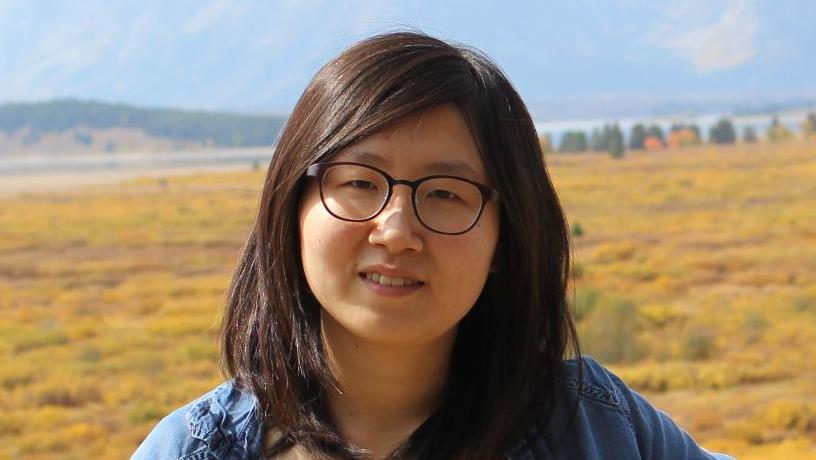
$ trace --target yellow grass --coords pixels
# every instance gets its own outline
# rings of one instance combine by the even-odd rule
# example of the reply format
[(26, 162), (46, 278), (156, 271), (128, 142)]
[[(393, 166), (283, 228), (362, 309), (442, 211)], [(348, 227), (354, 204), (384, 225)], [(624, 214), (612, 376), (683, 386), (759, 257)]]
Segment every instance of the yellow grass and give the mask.
[[(574, 237), (576, 310), (586, 351), (600, 358), (659, 407), (665, 409), (708, 449), (725, 450), (744, 459), (816, 458), (816, 198), (816, 145), (799, 142), (724, 148), (703, 147), (656, 153), (629, 154), (619, 161), (600, 154), (546, 157), (571, 224), (580, 224), (582, 235)], [(126, 458), (161, 416), (219, 383), (215, 338), (226, 285), (255, 211), (262, 172), (151, 179), (49, 195), (26, 195), (0, 200), (0, 402), (0, 459)]]

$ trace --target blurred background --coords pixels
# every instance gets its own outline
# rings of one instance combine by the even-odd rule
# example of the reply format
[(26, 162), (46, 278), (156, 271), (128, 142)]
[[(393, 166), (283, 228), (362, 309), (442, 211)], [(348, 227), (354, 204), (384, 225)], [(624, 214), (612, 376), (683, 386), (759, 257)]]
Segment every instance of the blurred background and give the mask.
[(0, 357), (0, 459), (124, 458), (162, 417), (220, 382), (216, 339), (225, 290), (256, 210), (258, 194), (278, 131), (311, 77), (325, 62), (352, 43), (373, 34), (408, 28), (475, 47), (487, 53), (505, 70), (532, 112), (550, 170), (569, 219), (575, 255), (572, 302), (584, 348), (667, 412), (706, 447), (748, 459), (816, 457), (816, 303), (816, 2), (727, 1), (505, 2), (499, 9), (490, 2), (368, 1), (155, 1), (85, 2), (0, 0)]

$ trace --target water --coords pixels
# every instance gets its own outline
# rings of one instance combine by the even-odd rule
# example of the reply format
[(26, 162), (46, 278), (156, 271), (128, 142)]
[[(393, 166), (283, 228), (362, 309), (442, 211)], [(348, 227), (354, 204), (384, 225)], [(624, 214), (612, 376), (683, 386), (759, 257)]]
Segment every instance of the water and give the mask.
[(244, 165), (248, 168), (257, 165), (261, 168), (267, 168), (273, 150), (271, 146), (259, 148), (230, 149), (187, 151), (176, 151), (148, 153), (84, 154), (68, 154), (52, 155), (36, 154), (0, 156), (0, 175), (18, 175), (48, 173), (126, 171), (165, 169), (172, 168), (176, 169), (224, 166), (239, 166)]

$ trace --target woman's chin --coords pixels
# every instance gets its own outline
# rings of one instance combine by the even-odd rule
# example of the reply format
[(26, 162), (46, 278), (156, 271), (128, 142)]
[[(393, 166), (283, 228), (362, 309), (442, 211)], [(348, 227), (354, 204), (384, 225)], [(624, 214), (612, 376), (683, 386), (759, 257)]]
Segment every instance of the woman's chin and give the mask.
[(373, 345), (392, 347), (412, 347), (435, 343), (447, 335), (455, 333), (455, 329), (440, 330), (439, 324), (427, 320), (427, 316), (397, 308), (382, 307), (369, 309), (358, 309), (353, 316), (349, 315), (339, 318), (330, 314), (324, 315), (324, 332), (335, 336), (328, 339), (344, 337)]

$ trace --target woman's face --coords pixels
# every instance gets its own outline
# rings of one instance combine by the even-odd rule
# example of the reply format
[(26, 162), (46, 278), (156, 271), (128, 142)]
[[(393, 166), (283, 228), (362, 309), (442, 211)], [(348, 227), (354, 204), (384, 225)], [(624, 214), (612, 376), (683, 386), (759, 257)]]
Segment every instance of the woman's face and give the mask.
[[(474, 304), (483, 288), (490, 269), (499, 233), (499, 219), (496, 201), (488, 202), (478, 223), (468, 232), (458, 235), (438, 234), (424, 227), (417, 219), (411, 203), (411, 188), (397, 184), (385, 209), (372, 220), (361, 222), (343, 221), (329, 214), (321, 202), (318, 182), (312, 178), (307, 185), (300, 204), (299, 217), (302, 262), (308, 285), (321, 306), (324, 331), (338, 331), (355, 339), (385, 345), (419, 345), (454, 334), (458, 323)], [(460, 112), (453, 105), (443, 105), (404, 119), (339, 151), (331, 161), (352, 161), (377, 167), (395, 178), (414, 180), (434, 174), (455, 175), (489, 185), (476, 145)]]

